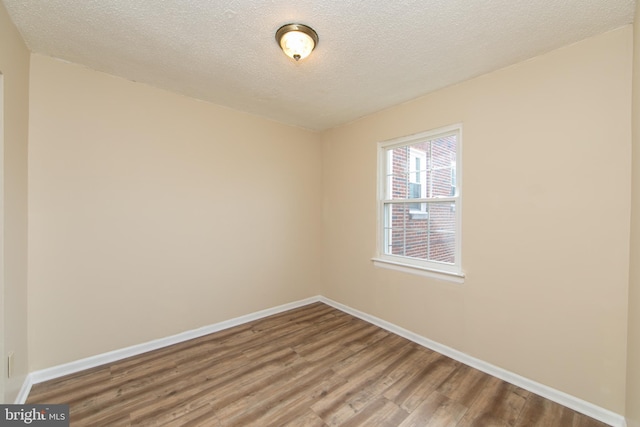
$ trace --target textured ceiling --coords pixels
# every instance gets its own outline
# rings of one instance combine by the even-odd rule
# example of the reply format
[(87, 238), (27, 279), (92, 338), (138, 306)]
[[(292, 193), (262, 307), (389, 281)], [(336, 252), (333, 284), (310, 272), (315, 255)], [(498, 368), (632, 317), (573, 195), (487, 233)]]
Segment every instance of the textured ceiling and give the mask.
[[(316, 130), (329, 128), (463, 80), (515, 63), (553, 49), (632, 22), (635, 4), (632, 0), (297, 0), (2, 0), (31, 50), (113, 74), (289, 124)], [(280, 25), (296, 21), (312, 26), (320, 35), (319, 45), (309, 58), (298, 64), (284, 56), (273, 37)]]

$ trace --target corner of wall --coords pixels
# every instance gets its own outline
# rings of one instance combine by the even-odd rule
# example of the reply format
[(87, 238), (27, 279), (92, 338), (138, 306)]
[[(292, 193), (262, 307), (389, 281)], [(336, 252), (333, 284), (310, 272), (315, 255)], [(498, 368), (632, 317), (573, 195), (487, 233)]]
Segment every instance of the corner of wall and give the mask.
[[(0, 172), (3, 191), (0, 196), (2, 200), (1, 225), (2, 244), (0, 280), (0, 292), (3, 296), (3, 317), (0, 321), (0, 355), (3, 368), (0, 383), (0, 399), (5, 402), (13, 402), (18, 395), (28, 372), (27, 317), (27, 161), (29, 98), (29, 76), (30, 54), (21, 36), (13, 24), (4, 6), (0, 2), (0, 72), (3, 76), (2, 113), (4, 128), (1, 142), (3, 155), (0, 161)], [(12, 376), (8, 378), (6, 364), (9, 352), (14, 354)]]
[(637, 4), (634, 24), (633, 51), (632, 116), (632, 170), (631, 203), (632, 208), (630, 242), (630, 260), (628, 310), (627, 368), (626, 385), (626, 415), (628, 427), (640, 427), (640, 263), (635, 262), (640, 254), (640, 120), (640, 60), (640, 4)]

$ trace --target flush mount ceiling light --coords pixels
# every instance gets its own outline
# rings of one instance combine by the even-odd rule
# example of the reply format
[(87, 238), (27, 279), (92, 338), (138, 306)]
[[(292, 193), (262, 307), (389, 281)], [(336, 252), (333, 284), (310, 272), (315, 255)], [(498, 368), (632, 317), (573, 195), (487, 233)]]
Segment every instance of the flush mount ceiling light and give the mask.
[(318, 43), (318, 34), (311, 28), (302, 24), (295, 24), (291, 23), (283, 26), (278, 29), (276, 33), (276, 40), (285, 54), (296, 61), (306, 58), (313, 50)]

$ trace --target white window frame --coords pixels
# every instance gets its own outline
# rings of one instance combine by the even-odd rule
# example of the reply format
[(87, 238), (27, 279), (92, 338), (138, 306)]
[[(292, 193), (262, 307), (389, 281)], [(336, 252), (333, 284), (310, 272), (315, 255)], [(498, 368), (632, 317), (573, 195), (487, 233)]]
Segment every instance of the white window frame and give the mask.
[[(408, 136), (380, 142), (378, 144), (377, 201), (377, 242), (376, 255), (372, 260), (376, 266), (449, 281), (456, 283), (464, 283), (464, 274), (462, 268), (462, 252), (461, 248), (462, 222), (462, 124), (456, 124)], [(455, 243), (455, 263), (451, 264), (435, 261), (424, 260), (416, 258), (385, 253), (385, 246), (387, 238), (385, 231), (385, 207), (392, 204), (393, 199), (389, 199), (390, 193), (387, 188), (389, 184), (388, 175), (390, 168), (391, 157), (386, 154), (396, 148), (411, 145), (449, 135), (456, 135), (455, 184), (455, 194), (450, 197), (443, 197), (412, 199), (407, 199), (414, 203), (444, 202), (449, 201), (454, 203), (456, 216), (455, 221), (456, 230)]]

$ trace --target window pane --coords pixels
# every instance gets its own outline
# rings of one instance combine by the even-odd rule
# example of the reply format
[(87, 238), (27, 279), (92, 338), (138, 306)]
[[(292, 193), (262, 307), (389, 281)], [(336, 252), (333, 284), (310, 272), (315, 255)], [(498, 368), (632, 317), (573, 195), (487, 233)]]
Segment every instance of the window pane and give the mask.
[[(432, 202), (419, 204), (405, 203), (390, 203), (385, 206), (385, 254), (403, 256), (425, 260), (441, 262), (451, 264), (455, 264), (456, 223), (455, 202)], [(414, 205), (419, 205), (417, 211)]]
[(431, 168), (432, 184), (428, 197), (450, 197), (454, 192), (455, 183), (454, 179), (455, 175), (452, 171), (455, 167), (457, 144), (457, 139), (455, 135), (451, 135), (438, 138), (431, 141)]
[(392, 199), (405, 199), (409, 197), (409, 186), (412, 173), (410, 173), (410, 162), (409, 147), (405, 146), (396, 148), (387, 152), (388, 158), (387, 164), (389, 169), (387, 173), (390, 179), (388, 183), (391, 187), (387, 194), (388, 196), (390, 194)]
[(393, 174), (391, 177), (391, 191), (392, 199), (405, 199), (410, 197), (410, 188), (409, 173), (403, 174)]
[(406, 220), (409, 214), (409, 206), (406, 204), (387, 204), (385, 207), (385, 253), (388, 254), (405, 256), (405, 250), (404, 229)]
[(429, 197), (450, 197), (452, 191), (451, 172), (450, 165), (446, 168), (435, 169), (431, 171), (432, 181), (432, 185), (430, 189)]
[[(421, 198), (422, 196), (422, 185), (418, 183), (409, 183), (409, 198)], [(420, 209), (420, 203), (413, 203), (408, 206), (412, 210), (416, 210)]]
[(429, 206), (429, 260), (436, 261), (455, 264), (455, 250), (456, 216), (454, 203), (449, 202), (447, 203), (431, 203)]
[(450, 197), (455, 195), (455, 176), (457, 141), (456, 134), (442, 137), (392, 149), (387, 152), (387, 188), (385, 193), (387, 198), (396, 199), (419, 198)]
[(431, 152), (432, 168), (436, 169), (441, 168), (449, 168), (450, 166), (451, 160), (455, 160), (456, 146), (456, 135), (450, 135), (444, 137), (438, 138), (431, 141)]
[[(429, 144), (427, 141), (422, 143), (395, 148), (387, 152), (388, 158), (387, 164), (389, 169), (387, 175), (392, 178), (386, 184), (391, 186), (390, 191), (386, 193), (393, 199), (422, 198), (426, 197), (427, 192), (428, 172), (428, 157), (427, 153)], [(417, 186), (422, 190), (419, 194), (411, 192), (411, 186)]]

